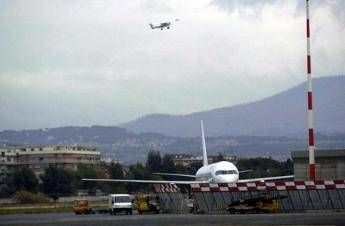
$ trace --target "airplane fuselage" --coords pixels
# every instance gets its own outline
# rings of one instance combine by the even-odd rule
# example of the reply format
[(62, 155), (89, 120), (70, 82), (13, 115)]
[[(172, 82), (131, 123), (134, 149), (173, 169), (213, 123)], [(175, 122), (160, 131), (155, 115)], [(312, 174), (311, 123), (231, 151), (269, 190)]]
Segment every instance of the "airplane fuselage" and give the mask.
[(238, 181), (239, 179), (239, 173), (237, 168), (233, 163), (225, 161), (215, 163), (211, 164), (201, 167), (197, 172), (196, 175), (196, 181), (207, 181), (211, 183), (233, 183)]
[(152, 29), (155, 29), (160, 28), (162, 30), (163, 28), (170, 29), (170, 27), (171, 23), (169, 22), (163, 22), (165, 23), (153, 24), (151, 23), (149, 24)]

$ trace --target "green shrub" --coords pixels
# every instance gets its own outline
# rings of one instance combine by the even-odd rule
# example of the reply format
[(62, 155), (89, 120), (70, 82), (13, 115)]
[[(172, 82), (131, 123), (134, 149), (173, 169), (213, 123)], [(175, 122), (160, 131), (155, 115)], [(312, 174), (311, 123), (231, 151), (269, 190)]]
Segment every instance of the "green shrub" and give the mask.
[(16, 202), (23, 204), (30, 203), (34, 204), (35, 203), (45, 203), (49, 201), (43, 193), (33, 193), (23, 190), (19, 190), (21, 191), (17, 191), (13, 197), (14, 200), (16, 200)]

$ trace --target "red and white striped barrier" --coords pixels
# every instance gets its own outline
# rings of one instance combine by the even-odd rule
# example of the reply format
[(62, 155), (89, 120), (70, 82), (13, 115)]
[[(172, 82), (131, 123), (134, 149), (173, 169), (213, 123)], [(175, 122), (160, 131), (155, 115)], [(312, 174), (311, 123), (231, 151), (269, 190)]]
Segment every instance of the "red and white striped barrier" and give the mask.
[(154, 184), (155, 191), (158, 192), (164, 192), (162, 193), (169, 192), (180, 192), (180, 191), (179, 187), (175, 184)]
[(345, 180), (334, 180), (330, 181), (318, 180), (316, 181), (300, 181), (278, 182), (263, 182), (241, 183), (231, 183), (215, 184), (209, 183), (191, 184), (192, 192), (227, 192), (250, 191), (274, 191), (297, 190), (314, 190), (337, 189), (345, 189)]

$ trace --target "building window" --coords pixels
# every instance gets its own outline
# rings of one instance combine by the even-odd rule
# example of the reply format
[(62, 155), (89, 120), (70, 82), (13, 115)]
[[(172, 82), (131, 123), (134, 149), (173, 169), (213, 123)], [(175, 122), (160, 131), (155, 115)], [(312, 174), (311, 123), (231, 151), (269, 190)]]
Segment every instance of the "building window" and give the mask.
[(43, 161), (44, 159), (44, 157), (39, 157), (39, 161)]
[(1, 152), (1, 156), (4, 157), (5, 157), (5, 152)]

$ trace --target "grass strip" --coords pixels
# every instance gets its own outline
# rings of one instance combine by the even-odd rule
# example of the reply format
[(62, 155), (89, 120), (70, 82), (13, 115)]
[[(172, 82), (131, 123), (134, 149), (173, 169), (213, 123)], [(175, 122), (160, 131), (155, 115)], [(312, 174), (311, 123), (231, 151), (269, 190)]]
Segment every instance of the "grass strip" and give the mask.
[(0, 208), (0, 215), (13, 214), (32, 214), (43, 213), (62, 212), (71, 212), (72, 210), (71, 206), (53, 206), (51, 207), (43, 207), (45, 208), (39, 207), (35, 207), (27, 208), (23, 207), (17, 208)]

